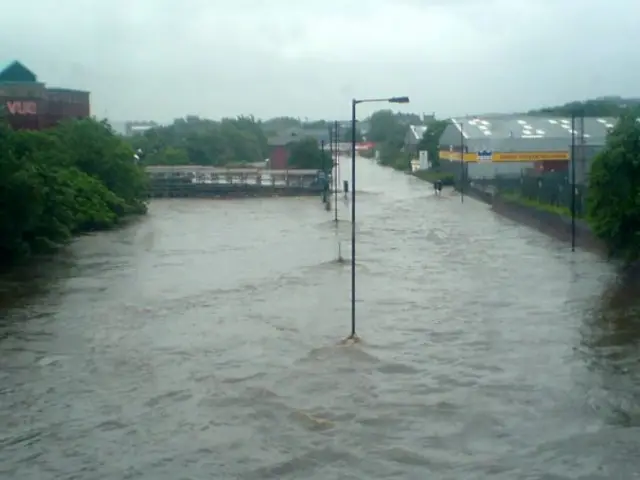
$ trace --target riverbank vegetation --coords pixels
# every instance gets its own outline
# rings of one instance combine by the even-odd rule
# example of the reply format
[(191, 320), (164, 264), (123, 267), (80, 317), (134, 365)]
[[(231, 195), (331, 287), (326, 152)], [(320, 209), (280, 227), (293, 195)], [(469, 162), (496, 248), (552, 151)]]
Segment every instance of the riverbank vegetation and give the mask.
[(47, 253), (66, 243), (76, 234), (109, 228), (117, 224), (127, 215), (145, 213), (146, 177), (144, 171), (134, 162), (134, 151), (128, 144), (115, 134), (107, 123), (87, 119), (64, 123), (45, 131), (14, 131), (4, 123), (0, 123), (0, 241), (0, 264), (5, 266), (39, 253)]

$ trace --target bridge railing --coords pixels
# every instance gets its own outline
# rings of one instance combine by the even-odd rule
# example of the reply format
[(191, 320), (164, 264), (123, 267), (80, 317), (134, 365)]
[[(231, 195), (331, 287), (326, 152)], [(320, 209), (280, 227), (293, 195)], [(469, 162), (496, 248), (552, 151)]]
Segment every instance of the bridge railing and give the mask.
[(289, 187), (316, 188), (319, 183), (318, 170), (300, 170), (296, 169), (280, 170), (275, 170), (256, 168), (224, 168), (188, 165), (189, 166), (147, 166), (146, 170), (150, 177), (152, 184), (158, 185), (179, 184), (185, 186), (189, 184), (241, 185), (254, 186)]

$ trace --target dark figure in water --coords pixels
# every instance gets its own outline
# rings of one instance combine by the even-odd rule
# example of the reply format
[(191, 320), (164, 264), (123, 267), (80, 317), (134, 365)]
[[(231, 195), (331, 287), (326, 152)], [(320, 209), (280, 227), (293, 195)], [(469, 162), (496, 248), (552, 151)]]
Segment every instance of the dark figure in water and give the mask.
[(436, 195), (440, 195), (442, 191), (443, 185), (441, 180), (436, 180), (434, 183), (434, 188)]

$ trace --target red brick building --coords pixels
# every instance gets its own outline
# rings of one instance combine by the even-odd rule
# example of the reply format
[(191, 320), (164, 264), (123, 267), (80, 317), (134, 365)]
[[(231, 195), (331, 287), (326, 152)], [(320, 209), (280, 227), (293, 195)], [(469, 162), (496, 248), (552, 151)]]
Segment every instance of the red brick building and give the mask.
[(0, 65), (0, 113), (6, 117), (13, 128), (20, 129), (41, 129), (50, 127), (65, 119), (78, 118), (85, 118), (90, 116), (90, 92), (60, 88), (48, 88), (44, 83), (40, 82), (35, 74), (21, 63), (15, 61), (5, 65)]

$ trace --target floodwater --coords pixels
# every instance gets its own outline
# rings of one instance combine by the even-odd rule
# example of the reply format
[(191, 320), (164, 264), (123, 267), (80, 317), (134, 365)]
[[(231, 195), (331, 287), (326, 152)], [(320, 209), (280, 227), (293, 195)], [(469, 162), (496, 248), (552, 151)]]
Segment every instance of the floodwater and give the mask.
[[(604, 261), (493, 214), (486, 205), (446, 192), (438, 199), (428, 184), (360, 159), (358, 185), (357, 310), (359, 345), (339, 344), (350, 332), (349, 210), (340, 198), (338, 230), (318, 199), (172, 200), (153, 202), (148, 217), (121, 230), (83, 238), (41, 268), (30, 282), (15, 273), (0, 316), (0, 477), (23, 480), (72, 479), (198, 480), (203, 479), (625, 479), (640, 478), (640, 337), (634, 303), (640, 290), (622, 285)], [(337, 263), (338, 245), (347, 263)]]

